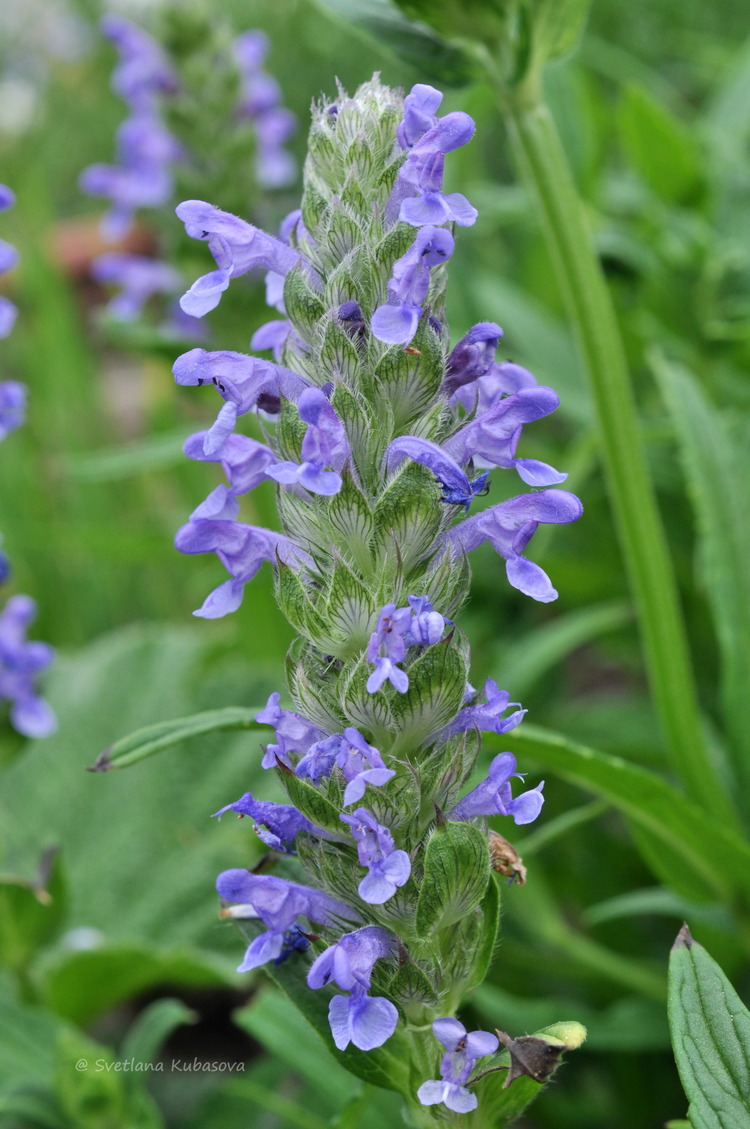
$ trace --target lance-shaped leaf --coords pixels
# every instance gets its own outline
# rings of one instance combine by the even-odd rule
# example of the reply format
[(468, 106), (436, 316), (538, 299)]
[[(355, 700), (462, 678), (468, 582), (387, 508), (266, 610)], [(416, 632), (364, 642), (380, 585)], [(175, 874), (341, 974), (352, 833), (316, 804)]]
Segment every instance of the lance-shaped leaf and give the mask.
[(415, 924), (418, 935), (423, 937), (434, 931), (446, 928), (457, 921), (483, 899), (490, 876), (490, 860), (486, 838), (478, 828), (468, 823), (446, 822), (435, 830), (427, 844), (424, 861), (424, 873), (415, 915)]
[(689, 1119), (693, 1129), (750, 1129), (750, 1014), (718, 965), (701, 945), (695, 942), (685, 924), (678, 935), (670, 957), (668, 1011), (675, 1057), (685, 1092), (690, 1102)]
[(194, 737), (217, 731), (250, 729), (256, 727), (255, 716), (263, 707), (259, 706), (255, 708), (227, 707), (222, 709), (206, 711), (185, 717), (144, 727), (117, 741), (104, 750), (89, 771), (105, 772), (115, 768), (123, 768), (138, 762), (156, 753), (172, 747)]

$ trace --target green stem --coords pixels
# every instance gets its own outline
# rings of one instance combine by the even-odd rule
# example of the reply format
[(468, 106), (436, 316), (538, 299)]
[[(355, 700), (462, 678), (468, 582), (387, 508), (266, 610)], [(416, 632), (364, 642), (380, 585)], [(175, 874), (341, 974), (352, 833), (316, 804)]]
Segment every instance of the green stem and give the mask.
[(648, 469), (621, 338), (606, 284), (594, 253), (583, 210), (557, 131), (547, 106), (526, 87), (502, 96), (512, 142), (522, 174), (537, 196), (550, 251), (588, 375), (599, 422), (602, 455), (618, 536), (637, 609), (651, 690), (667, 742), (673, 769), (688, 793), (718, 817), (736, 822), (736, 816), (714, 770), (705, 746), (696, 690), (671, 561)]

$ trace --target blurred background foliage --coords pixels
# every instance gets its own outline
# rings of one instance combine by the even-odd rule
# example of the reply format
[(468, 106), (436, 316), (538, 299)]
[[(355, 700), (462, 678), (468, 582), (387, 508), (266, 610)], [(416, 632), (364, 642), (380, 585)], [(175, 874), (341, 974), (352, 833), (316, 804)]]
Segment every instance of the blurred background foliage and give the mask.
[[(53, 739), (28, 743), (0, 726), (3, 801), (0, 810), (0, 1126), (302, 1127), (380, 1125), (399, 1117), (393, 1095), (360, 1089), (262, 977), (235, 975), (241, 943), (230, 925), (217, 923), (213, 879), (219, 869), (256, 862), (262, 849), (247, 826), (209, 814), (260, 783), (257, 734), (195, 740), (125, 773), (91, 777), (83, 771), (106, 745), (141, 725), (224, 705), (260, 706), (283, 682), (283, 658), (292, 633), (275, 609), (269, 570), (255, 578), (240, 612), (222, 621), (192, 620), (190, 613), (222, 576), (216, 560), (177, 555), (171, 537), (214, 483), (211, 471), (182, 457), (181, 441), (215, 415), (214, 395), (175, 387), (170, 363), (186, 345), (119, 328), (101, 315), (106, 295), (88, 277), (101, 210), (76, 187), (83, 166), (110, 158), (124, 107), (108, 86), (115, 53), (96, 31), (100, 8), (91, 0), (38, 0), (3, 14), (0, 53), (0, 179), (16, 190), (18, 206), (3, 218), (3, 236), (21, 249), (20, 267), (3, 281), (22, 312), (2, 351), (2, 375), (30, 385), (29, 422), (0, 447), (0, 528), (16, 569), (10, 589), (33, 594), (41, 609), (34, 636), (52, 641), (61, 654), (45, 688), (61, 722)], [(735, 2), (596, 0), (580, 50), (546, 75), (549, 102), (574, 171), (619, 317), (688, 627), (704, 715), (720, 761), (723, 740), (745, 721), (730, 718), (717, 674), (747, 654), (748, 424), (750, 401), (750, 20)], [(473, 594), (460, 623), (473, 643), (473, 683), (492, 677), (528, 708), (531, 722), (668, 776), (601, 470), (593, 413), (533, 205), (511, 165), (502, 120), (487, 86), (448, 90), (444, 108), (470, 111), (478, 123), (474, 143), (453, 155), (448, 176), (481, 211), (477, 226), (459, 231), (447, 303), (453, 341), (478, 320), (496, 320), (506, 329), (499, 356), (524, 364), (562, 396), (557, 415), (524, 436), (524, 453), (566, 468), (586, 510), (577, 526), (539, 531), (534, 557), (550, 569), (561, 598), (552, 605), (533, 604), (507, 586), (501, 563), (489, 549), (475, 553)], [(691, 896), (690, 883), (666, 885), (651, 847), (614, 807), (546, 768), (545, 817), (515, 842), (529, 869), (529, 884), (506, 893), (503, 938), (490, 978), (467, 1005), (467, 1022), (520, 1034), (565, 1017), (588, 1024), (589, 1041), (524, 1123), (542, 1129), (655, 1129), (686, 1111), (672, 1057), (664, 1005), (668, 948), (683, 918), (747, 995), (747, 909)], [(301, 124), (291, 145), (302, 167), (309, 102), (381, 72), (384, 82), (406, 87), (426, 76), (313, 0), (224, 0), (220, 16), (234, 32), (261, 27), (272, 40), (267, 65)], [(209, 321), (217, 347), (243, 349), (266, 316), (261, 279), (240, 278)], [(74, 1071), (75, 1060), (127, 1058), (249, 1063), (237, 1073)], [(171, 35), (215, 16), (196, 5), (117, 8), (151, 30)], [(197, 274), (205, 270), (205, 247), (180, 245), (180, 223), (167, 212), (139, 218), (143, 246), (162, 238)], [(193, 139), (206, 163), (227, 156), (232, 122), (211, 119), (199, 99)], [(298, 187), (248, 199), (244, 217), (272, 229), (297, 202)], [(256, 525), (274, 522), (271, 484), (254, 492), (244, 513)], [(234, 183), (220, 162), (212, 202), (241, 212)], [(711, 861), (711, 839), (696, 847)], [(542, 771), (525, 757), (531, 780)]]

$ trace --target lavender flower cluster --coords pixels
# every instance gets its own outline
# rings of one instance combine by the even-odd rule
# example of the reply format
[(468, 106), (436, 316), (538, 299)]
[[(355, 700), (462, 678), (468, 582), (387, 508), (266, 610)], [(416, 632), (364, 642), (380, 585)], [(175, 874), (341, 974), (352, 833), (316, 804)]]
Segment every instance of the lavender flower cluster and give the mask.
[[(0, 701), (10, 702), (10, 722), (18, 732), (27, 737), (45, 737), (56, 729), (56, 719), (50, 707), (36, 692), (35, 677), (50, 665), (54, 657), (53, 649), (46, 643), (27, 641), (25, 632), (37, 613), (34, 601), (29, 596), (15, 595), (8, 600), (0, 613)], [(15, 381), (0, 381), (0, 442), (24, 422), (27, 390), (23, 384)], [(6, 337), (12, 330), (18, 311), (9, 299), (0, 295), (0, 338)], [(0, 274), (10, 270), (18, 260), (17, 249), (0, 239)], [(0, 183), (0, 213), (13, 206), (15, 197), (11, 189)], [(0, 585), (11, 576), (8, 559), (0, 548)]]
[[(256, 720), (274, 729), (261, 764), (279, 776), (292, 802), (280, 806), (247, 795), (221, 809), (248, 817), (291, 879), (233, 868), (216, 882), (226, 916), (244, 922), (252, 937), (240, 969), (309, 959), (304, 950), (325, 939), (306, 975), (310, 989), (329, 989), (329, 1022), (335, 1046), (373, 1052), (392, 1039), (407, 1062), (434, 1056), (430, 1029), (445, 1049), (438, 1080), (410, 1077), (408, 1092), (423, 1106), (440, 1103), (459, 1113), (476, 1107), (476, 1094), (467, 1088), (475, 1061), (498, 1048), (493, 1034), (466, 1031), (453, 1015), (466, 989), (482, 978), (497, 929), (497, 888), (492, 878), (485, 819), (502, 815), (526, 825), (540, 814), (543, 783), (514, 796), (511, 781), (521, 777), (511, 752), (497, 754), (483, 780), (469, 787), (483, 732), (502, 734), (517, 726), (526, 712), (490, 679), (479, 694), (468, 682), (468, 646), (453, 618), (468, 592), (467, 554), (486, 541), (503, 557), (510, 585), (542, 603), (558, 595), (544, 571), (524, 554), (539, 524), (574, 522), (582, 512), (577, 497), (557, 487), (566, 476), (539, 460), (516, 456), (524, 425), (552, 413), (559, 398), (520, 366), (494, 359), (503, 331), (494, 323), (477, 324), (450, 350), (442, 300), (454, 226), (473, 224), (478, 213), (460, 193), (443, 193), (444, 155), (470, 140), (475, 125), (465, 112), (437, 117), (441, 94), (418, 84), (405, 99), (375, 80), (314, 111), (302, 204), (274, 237), (203, 201), (189, 200), (176, 209), (190, 236), (207, 242), (217, 268), (195, 281), (182, 300), (183, 310), (200, 317), (217, 305), (232, 279), (258, 267), (266, 271), (269, 304), (283, 315), (257, 330), (251, 347), (272, 349), (274, 361), (235, 352), (192, 349), (176, 360), (173, 374), (180, 385), (213, 385), (223, 402), (213, 426), (187, 439), (187, 456), (220, 464), (225, 477), (176, 535), (180, 552), (216, 554), (229, 575), (194, 614), (214, 619), (239, 608), (245, 585), (266, 561), (274, 567), (279, 605), (300, 634), (286, 661), (293, 710), (274, 693)], [(269, 478), (275, 482), (282, 533), (238, 521), (241, 497)], [(488, 486), (493, 468), (513, 469), (531, 490), (465, 517)], [(239, 419), (255, 414), (262, 425), (264, 443), (238, 431)]]
[[(112, 88), (123, 99), (131, 112), (117, 132), (116, 163), (90, 165), (81, 175), (79, 183), (84, 192), (108, 198), (111, 206), (102, 223), (102, 234), (110, 242), (119, 241), (130, 232), (136, 210), (159, 208), (173, 200), (176, 168), (191, 165), (191, 154), (169, 128), (164, 113), (165, 106), (178, 100), (184, 89), (176, 66), (155, 38), (122, 16), (110, 14), (101, 19), (101, 31), (113, 43), (119, 58), (112, 76)], [(297, 127), (293, 114), (282, 106), (279, 85), (262, 67), (269, 45), (263, 32), (249, 31), (236, 38), (231, 51), (240, 82), (240, 97), (235, 109), (237, 119), (251, 121), (256, 136), (255, 175), (258, 186), (278, 188), (292, 182), (296, 174), (295, 162), (284, 146)], [(157, 294), (173, 299), (185, 285), (180, 272), (170, 263), (144, 255), (112, 250), (99, 256), (92, 265), (92, 277), (103, 285), (122, 288), (109, 303), (108, 312), (119, 321), (131, 321), (139, 317), (146, 303)], [(173, 301), (166, 327), (193, 338), (202, 336), (202, 327)]]

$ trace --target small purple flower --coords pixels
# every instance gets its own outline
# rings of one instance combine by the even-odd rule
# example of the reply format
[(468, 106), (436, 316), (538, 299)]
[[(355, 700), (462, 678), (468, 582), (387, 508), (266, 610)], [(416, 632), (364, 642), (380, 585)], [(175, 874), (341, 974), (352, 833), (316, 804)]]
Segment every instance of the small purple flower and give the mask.
[(375, 664), (375, 670), (371, 673), (366, 686), (369, 693), (373, 693), (380, 689), (385, 681), (389, 680), (398, 692), (405, 693), (409, 686), (408, 675), (394, 664), (403, 661), (406, 655), (406, 643), (404, 637), (410, 629), (412, 617), (411, 608), (396, 609), (395, 604), (388, 604), (383, 607), (380, 613), (376, 629), (370, 638), (366, 654), (367, 661)]
[(29, 596), (17, 595), (10, 598), (0, 614), (0, 699), (11, 702), (10, 720), (15, 729), (24, 736), (38, 738), (49, 736), (58, 727), (52, 708), (35, 692), (34, 681), (37, 675), (51, 664), (55, 652), (47, 643), (26, 641), (26, 629), (36, 615), (36, 605)]
[(442, 638), (446, 623), (453, 625), (439, 613), (435, 611), (427, 596), (408, 596), (408, 602), (413, 614), (405, 641), (410, 644), (426, 646), (438, 643)]
[(525, 483), (534, 486), (557, 485), (566, 479), (567, 475), (538, 460), (514, 457), (524, 424), (546, 416), (559, 406), (559, 397), (552, 389), (542, 385), (523, 389), (505, 398), (464, 426), (444, 443), (444, 449), (457, 463), (466, 464), (471, 458), (476, 465), (514, 468)]
[(502, 329), (494, 323), (478, 323), (458, 342), (450, 354), (446, 364), (446, 374), (442, 389), (449, 397), (460, 387), (473, 382), (485, 375), (493, 363), (500, 338), (504, 335)]
[(402, 886), (408, 881), (411, 871), (411, 863), (407, 852), (395, 848), (394, 840), (389, 829), (378, 823), (374, 816), (364, 808), (358, 808), (350, 815), (341, 814), (340, 819), (350, 825), (351, 832), (357, 843), (358, 857), (361, 865), (368, 867), (369, 873), (361, 881), (358, 888), (359, 896), (367, 903), (373, 905), (383, 904), (395, 894), (397, 888)]
[(366, 992), (370, 985), (374, 964), (379, 959), (394, 955), (397, 948), (394, 938), (385, 930), (376, 926), (368, 926), (342, 937), (339, 942), (325, 950), (314, 962), (308, 974), (308, 986), (313, 989), (318, 989), (333, 981), (343, 990), (352, 992), (349, 997), (339, 995), (332, 997), (329, 1007), (329, 1019), (335, 1044), (339, 1050), (344, 1050), (351, 1041), (359, 1049), (367, 1051), (380, 1046), (393, 1034), (398, 1020), (398, 1011), (391, 1002), (381, 997), (369, 997)]
[(251, 793), (246, 793), (239, 800), (221, 808), (213, 815), (218, 817), (231, 810), (242, 816), (249, 816), (255, 823), (254, 829), (262, 842), (272, 849), (282, 852), (288, 852), (299, 833), (306, 832), (325, 837), (326, 833), (315, 827), (298, 809), (291, 805), (280, 805), (272, 802), (256, 800)]
[[(441, 738), (446, 739), (459, 733), (472, 729), (490, 732), (503, 733), (510, 731), (520, 724), (527, 711), (521, 708), (520, 703), (511, 703), (507, 692), (499, 689), (494, 680), (488, 679), (483, 690), (485, 704), (467, 705), (441, 733)], [(505, 719), (501, 715), (511, 706), (519, 707)], [(472, 690), (471, 698), (476, 692)]]
[(268, 929), (255, 939), (248, 948), (237, 971), (245, 972), (281, 956), (285, 945), (285, 935), (296, 923), (298, 917), (305, 916), (312, 922), (324, 925), (336, 924), (340, 921), (356, 921), (358, 916), (352, 908), (316, 889), (267, 875), (257, 875), (243, 869), (231, 869), (220, 874), (216, 883), (217, 892), (224, 900), (238, 904), (228, 916), (249, 918), (258, 917)]
[[(447, 504), (461, 505), (467, 512), (474, 497), (486, 493), (488, 475), (485, 473), (470, 481), (455, 459), (444, 448), (429, 440), (411, 436), (404, 436), (394, 439), (386, 448), (384, 459), (387, 468), (392, 471), (396, 469), (404, 459), (408, 458), (425, 466), (434, 474), (443, 491), (441, 500)], [(469, 462), (468, 456), (464, 461)]]
[(196, 347), (178, 357), (172, 369), (177, 384), (196, 386), (213, 383), (225, 402), (214, 424), (204, 436), (204, 452), (209, 455), (219, 452), (234, 429), (237, 418), (256, 407), (264, 394), (269, 393), (296, 401), (309, 383), (300, 376), (271, 362), (232, 351), (221, 350), (210, 352)]
[(523, 793), (514, 799), (512, 795), (510, 780), (513, 775), (523, 780), (523, 775), (516, 772), (516, 758), (507, 751), (495, 757), (491, 763), (487, 778), (469, 793), (448, 813), (450, 819), (461, 822), (477, 816), (501, 815), (512, 816), (517, 826), (533, 822), (539, 814), (544, 800), (542, 793), (544, 780), (535, 788)]
[(200, 609), (192, 614), (205, 618), (218, 618), (238, 609), (242, 601), (245, 585), (256, 573), (265, 561), (282, 563), (292, 566), (310, 561), (308, 555), (287, 537), (259, 527), (251, 526), (225, 519), (200, 519), (188, 523), (179, 529), (175, 538), (175, 546), (179, 551), (191, 554), (215, 552), (232, 577), (209, 595)]
[(169, 200), (173, 187), (173, 178), (170, 166), (183, 158), (182, 148), (155, 114), (143, 113), (126, 120), (118, 129), (116, 165), (94, 164), (83, 170), (78, 183), (84, 192), (109, 198), (112, 205), (102, 224), (105, 238), (112, 240), (122, 238), (130, 228), (134, 211), (140, 207), (159, 207)]
[(342, 739), (341, 735), (331, 735), (312, 744), (297, 765), (295, 771), (298, 776), (314, 781), (330, 775), (337, 763), (337, 759), (341, 749)]
[(295, 712), (282, 709), (279, 705), (280, 694), (276, 692), (270, 695), (264, 709), (255, 715), (255, 721), (272, 726), (275, 730), (278, 738), (284, 738), (297, 747), (307, 748), (311, 743), (319, 740), (325, 735), (321, 729), (305, 718)]
[(144, 256), (119, 252), (108, 252), (98, 257), (92, 264), (91, 275), (98, 282), (121, 287), (122, 291), (109, 302), (108, 309), (112, 316), (122, 320), (133, 320), (141, 314), (144, 305), (154, 294), (171, 294), (177, 292), (181, 284), (180, 275), (170, 264)]
[(415, 334), (430, 284), (430, 267), (446, 261), (452, 254), (454, 247), (453, 237), (446, 229), (431, 226), (427, 226), (418, 232), (414, 242), (407, 252), (394, 263), (388, 287), (388, 304), (379, 306), (374, 312), (371, 321), (371, 331), (374, 337), (387, 344), (408, 344)]
[(425, 133), (436, 125), (438, 120), (436, 114), (443, 98), (443, 93), (426, 84), (415, 84), (404, 100), (404, 113), (403, 120), (397, 128), (397, 137), (402, 148), (411, 149)]
[(465, 1027), (457, 1019), (446, 1017), (433, 1021), (433, 1033), (446, 1049), (440, 1065), (441, 1080), (430, 1080), (421, 1085), (417, 1094), (419, 1101), (424, 1105), (444, 1103), (447, 1108), (457, 1113), (467, 1113), (477, 1108), (478, 1097), (463, 1084), (468, 1081), (477, 1059), (495, 1053), (499, 1044), (497, 1037), (489, 1032), (477, 1031), (467, 1034)]
[(274, 462), (276, 457), (273, 451), (263, 444), (247, 436), (239, 434), (231, 434), (217, 450), (206, 454), (206, 441), (209, 433), (204, 431), (193, 434), (186, 441), (183, 448), (185, 455), (199, 461), (220, 462), (225, 473), (229, 484), (226, 494), (232, 497), (239, 497), (249, 492), (266, 479), (266, 468)]
[(20, 382), (10, 381), (2, 381), (0, 385), (0, 442), (4, 439), (13, 431), (23, 424), (26, 412), (27, 387)]
[(512, 394), (526, 388), (531, 388), (537, 384), (536, 378), (526, 369), (512, 362), (494, 362), (484, 374), (471, 383), (462, 385), (457, 389), (451, 398), (451, 404), (461, 403), (468, 412), (476, 411), (477, 415), (488, 411), (496, 406), (504, 396)]
[(179, 302), (184, 311), (194, 316), (202, 316), (217, 306), (231, 279), (258, 267), (285, 276), (300, 260), (299, 254), (286, 244), (237, 217), (201, 200), (188, 200), (177, 206), (176, 214), (184, 222), (187, 234), (193, 238), (207, 241), (218, 269), (198, 278)]
[[(303, 461), (300, 465), (290, 461), (280, 462), (268, 467), (266, 472), (269, 477), (284, 485), (298, 484), (312, 493), (329, 496), (341, 491), (342, 481), (339, 472), (343, 467), (350, 453), (345, 429), (324, 393), (319, 388), (306, 388), (299, 397), (298, 408), (301, 419), (309, 424), (302, 443), (301, 452)], [(332, 466), (334, 470), (325, 470), (325, 466)]]
[(557, 598), (557, 593), (545, 572), (538, 566), (521, 555), (541, 523), (563, 524), (578, 520), (584, 509), (576, 496), (566, 491), (550, 489), (516, 497), (466, 519), (447, 533), (443, 542), (454, 552), (468, 552), (489, 540), (498, 553), (505, 558), (507, 578), (512, 586), (540, 602), (549, 602)]
[[(444, 154), (465, 145), (473, 136), (475, 125), (470, 116), (458, 110), (439, 119), (412, 144), (406, 160), (401, 168), (387, 207), (387, 216), (392, 217), (397, 213), (399, 220), (416, 226), (454, 222), (460, 226), (471, 226), (479, 214), (461, 193), (443, 194)], [(405, 140), (407, 131), (426, 122), (427, 115), (421, 109), (418, 114), (422, 121), (411, 120), (402, 134)], [(432, 105), (428, 98), (422, 98), (422, 107)]]
[(395, 776), (395, 771), (387, 768), (378, 749), (368, 744), (358, 730), (349, 726), (345, 731), (338, 750), (336, 761), (347, 782), (343, 800), (345, 808), (361, 799), (368, 784), (379, 787), (386, 783)]

